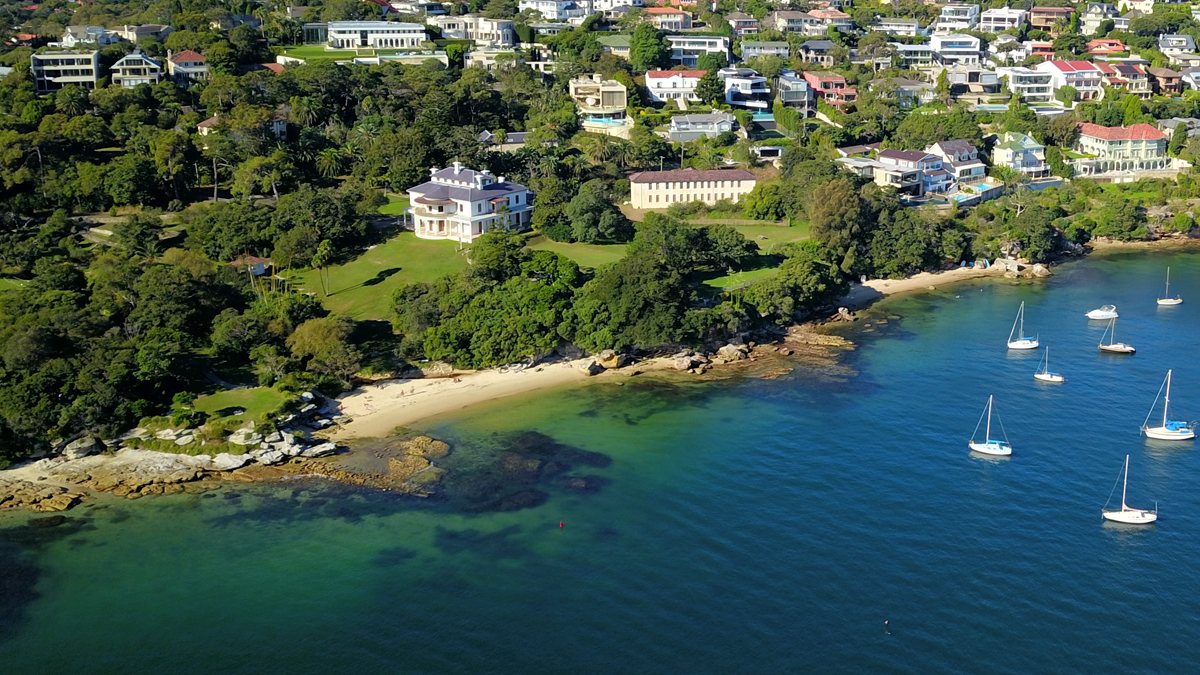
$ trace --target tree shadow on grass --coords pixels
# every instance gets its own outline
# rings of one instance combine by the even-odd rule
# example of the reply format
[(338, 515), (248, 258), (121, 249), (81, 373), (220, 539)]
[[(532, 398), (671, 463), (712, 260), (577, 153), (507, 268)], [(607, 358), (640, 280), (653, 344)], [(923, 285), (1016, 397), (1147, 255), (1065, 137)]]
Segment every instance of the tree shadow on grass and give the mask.
[(394, 267), (383, 270), (379, 272), (373, 277), (359, 284), (339, 289), (330, 295), (334, 295), (338, 292), (350, 291), (362, 287), (370, 287), (377, 286), (402, 270), (398, 267)]

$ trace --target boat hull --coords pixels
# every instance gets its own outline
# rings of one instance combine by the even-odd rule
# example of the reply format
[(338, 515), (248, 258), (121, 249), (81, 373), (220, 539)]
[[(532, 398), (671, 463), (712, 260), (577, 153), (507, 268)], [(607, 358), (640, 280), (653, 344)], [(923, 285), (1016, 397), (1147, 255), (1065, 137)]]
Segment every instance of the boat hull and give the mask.
[(1136, 353), (1136, 349), (1132, 346), (1124, 343), (1115, 343), (1108, 345), (1100, 345), (1099, 348), (1102, 352), (1117, 354), (1132, 354)]
[(1134, 509), (1117, 511), (1103, 511), (1102, 515), (1104, 519), (1114, 522), (1126, 524), (1141, 525), (1154, 523), (1157, 519), (1157, 513), (1153, 512)]
[(1195, 432), (1189, 427), (1178, 429), (1172, 429), (1165, 427), (1159, 427), (1155, 428), (1144, 428), (1143, 431), (1148, 438), (1159, 440), (1191, 440), (1195, 438)]
[(1038, 381), (1050, 383), (1065, 383), (1065, 377), (1060, 374), (1054, 373), (1037, 373), (1033, 376)]
[(1183, 300), (1180, 298), (1161, 298), (1156, 301), (1159, 306), (1174, 306), (1182, 304)]
[(995, 456), (1011, 456), (1012, 452), (1011, 446), (998, 442), (979, 443), (973, 442), (968, 443), (970, 450), (981, 454)]
[(1086, 317), (1091, 320), (1109, 320), (1119, 318), (1118, 312), (1105, 312), (1101, 310), (1093, 310), (1086, 313)]
[(1037, 349), (1040, 344), (1038, 340), (1034, 339), (1023, 338), (1018, 340), (1012, 341), (1007, 343), (1008, 349), (1017, 350), (1030, 350)]

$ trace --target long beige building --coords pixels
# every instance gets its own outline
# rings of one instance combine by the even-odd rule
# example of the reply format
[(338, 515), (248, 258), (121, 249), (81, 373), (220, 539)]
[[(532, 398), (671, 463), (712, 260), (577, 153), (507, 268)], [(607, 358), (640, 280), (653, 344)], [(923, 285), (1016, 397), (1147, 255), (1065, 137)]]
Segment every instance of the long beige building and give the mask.
[(690, 168), (679, 170), (639, 172), (630, 176), (632, 207), (639, 209), (660, 209), (669, 207), (673, 203), (700, 201), (711, 206), (722, 200), (729, 200), (735, 203), (755, 188), (756, 178), (750, 172), (740, 169), (699, 170)]

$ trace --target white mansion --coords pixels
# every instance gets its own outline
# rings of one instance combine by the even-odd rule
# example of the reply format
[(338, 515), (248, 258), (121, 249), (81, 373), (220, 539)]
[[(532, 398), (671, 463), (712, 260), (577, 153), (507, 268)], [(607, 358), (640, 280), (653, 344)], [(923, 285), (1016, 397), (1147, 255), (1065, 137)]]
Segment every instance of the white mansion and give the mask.
[(408, 211), (417, 237), (427, 239), (445, 239), (469, 243), (495, 227), (515, 230), (526, 229), (531, 224), (533, 193), (523, 185), (507, 182), (504, 177), (495, 177), (486, 170), (478, 171), (463, 168), (461, 162), (455, 162), (452, 168), (431, 169), (431, 180), (408, 190), (411, 205)]

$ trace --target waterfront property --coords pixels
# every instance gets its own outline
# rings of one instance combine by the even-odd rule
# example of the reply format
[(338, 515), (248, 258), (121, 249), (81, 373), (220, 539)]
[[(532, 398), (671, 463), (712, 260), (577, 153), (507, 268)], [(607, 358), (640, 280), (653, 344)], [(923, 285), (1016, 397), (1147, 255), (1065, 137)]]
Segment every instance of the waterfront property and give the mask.
[(99, 51), (48, 51), (32, 54), (30, 58), (30, 71), (33, 76), (36, 92), (40, 94), (54, 93), (68, 84), (74, 84), (88, 90), (94, 89), (100, 77)]
[(943, 161), (944, 168), (952, 173), (958, 182), (966, 184), (976, 183), (986, 178), (986, 167), (980, 159), (977, 148), (967, 140), (961, 139), (938, 142), (926, 148), (924, 152), (940, 157)]
[(1077, 175), (1092, 176), (1150, 171), (1175, 171), (1190, 168), (1190, 164), (1167, 154), (1168, 136), (1152, 125), (1143, 123), (1122, 127), (1106, 127), (1089, 123), (1080, 123), (1079, 134), (1074, 149), (1084, 156), (1068, 158), (1068, 163), (1074, 167)]
[(630, 176), (631, 202), (634, 209), (656, 209), (667, 208), (670, 204), (698, 201), (713, 205), (722, 200), (729, 200), (735, 203), (752, 190), (757, 182), (754, 175), (747, 171), (739, 169), (700, 170), (690, 168), (679, 170), (636, 172)]
[(1006, 132), (997, 141), (993, 148), (992, 160), (993, 166), (1006, 168), (1033, 178), (1043, 178), (1050, 175), (1050, 169), (1045, 160), (1045, 147), (1030, 136), (1016, 132)]
[(463, 243), (470, 243), (488, 231), (498, 228), (517, 230), (527, 229), (531, 221), (533, 193), (524, 186), (493, 175), (486, 169), (478, 171), (464, 168), (460, 162), (454, 162), (453, 166), (445, 169), (431, 169), (430, 180), (407, 190), (412, 205), (408, 210), (417, 237), (425, 239), (447, 239)]

